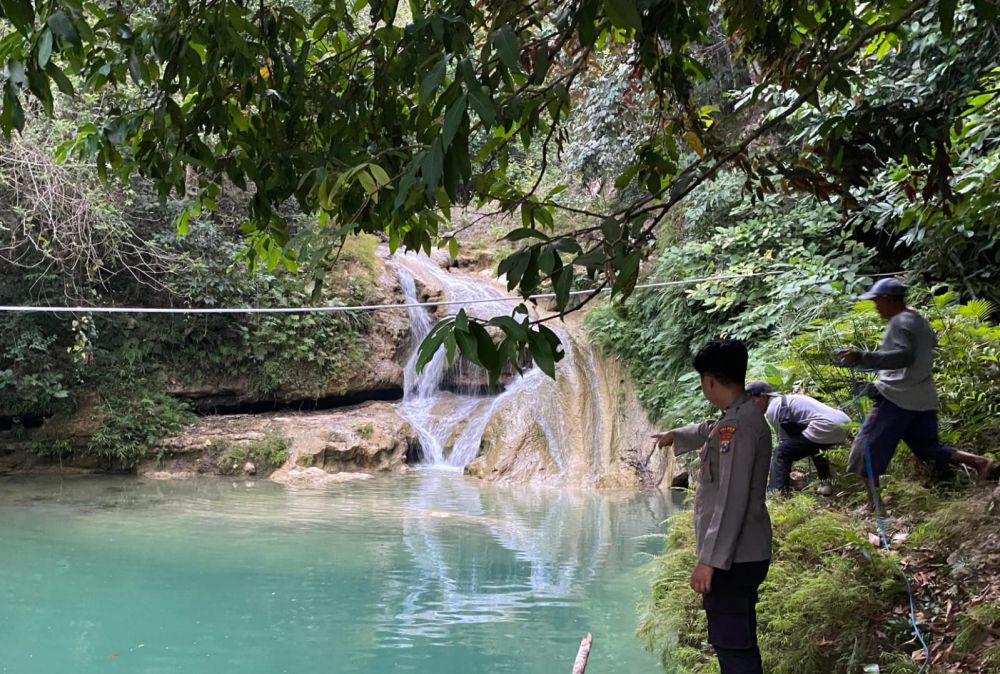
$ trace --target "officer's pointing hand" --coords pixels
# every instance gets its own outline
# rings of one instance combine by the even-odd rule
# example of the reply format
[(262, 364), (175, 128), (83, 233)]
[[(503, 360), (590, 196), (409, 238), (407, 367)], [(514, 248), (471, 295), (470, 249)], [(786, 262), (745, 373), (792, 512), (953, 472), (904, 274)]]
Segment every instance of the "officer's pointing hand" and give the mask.
[(673, 431), (669, 431), (665, 432), (657, 433), (651, 436), (654, 440), (656, 447), (665, 447), (673, 444)]
[(711, 583), (714, 572), (714, 568), (708, 565), (699, 563), (695, 568), (690, 579), (690, 585), (693, 590), (698, 593), (705, 594), (711, 591)]

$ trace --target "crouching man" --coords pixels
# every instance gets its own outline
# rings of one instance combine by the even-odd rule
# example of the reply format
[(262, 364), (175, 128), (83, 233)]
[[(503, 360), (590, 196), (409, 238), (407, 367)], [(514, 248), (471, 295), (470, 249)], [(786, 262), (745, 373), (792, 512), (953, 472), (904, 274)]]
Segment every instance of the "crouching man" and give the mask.
[(746, 346), (738, 340), (708, 342), (695, 356), (694, 365), (701, 378), (701, 388), (706, 399), (722, 413), (717, 420), (687, 426), (653, 436), (658, 446), (674, 445), (677, 453), (700, 448), (700, 468), (695, 499), (695, 517), (697, 562), (690, 579), (691, 588), (702, 595), (708, 623), (708, 639), (716, 651), (722, 674), (761, 674), (763, 670), (757, 639), (756, 607), (759, 587), (767, 575), (771, 553), (771, 526), (765, 503), (766, 488), (771, 451), (771, 433), (763, 414), (752, 402), (744, 387), (748, 358)]
[(828, 496), (833, 492), (829, 482), (831, 474), (829, 461), (823, 456), (822, 451), (846, 442), (850, 420), (847, 414), (804, 394), (778, 394), (767, 382), (757, 381), (749, 384), (746, 388), (753, 402), (762, 412), (775, 433), (778, 441), (771, 462), (768, 490), (789, 494), (791, 469), (793, 462), (809, 457), (813, 459), (821, 484), (818, 490), (819, 495)]

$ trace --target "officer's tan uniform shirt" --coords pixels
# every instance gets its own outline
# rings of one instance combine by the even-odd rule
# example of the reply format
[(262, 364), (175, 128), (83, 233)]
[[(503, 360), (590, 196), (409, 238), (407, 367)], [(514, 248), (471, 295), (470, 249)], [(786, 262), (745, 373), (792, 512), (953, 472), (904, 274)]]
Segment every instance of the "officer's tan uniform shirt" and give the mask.
[(766, 487), (771, 453), (771, 432), (761, 411), (750, 402), (749, 396), (743, 396), (727, 409), (718, 421), (693, 424), (674, 430), (674, 447), (678, 451), (700, 448), (701, 465), (695, 500), (696, 549), (698, 562), (726, 571), (735, 562), (739, 563), (765, 560), (771, 557), (771, 525), (765, 502)]

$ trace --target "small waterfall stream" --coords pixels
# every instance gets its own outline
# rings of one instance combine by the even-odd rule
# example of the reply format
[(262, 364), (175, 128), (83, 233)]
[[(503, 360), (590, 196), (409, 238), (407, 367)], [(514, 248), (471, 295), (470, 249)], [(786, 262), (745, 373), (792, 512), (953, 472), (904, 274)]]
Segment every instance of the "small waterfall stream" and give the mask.
[[(412, 352), (404, 368), (404, 397), (399, 409), (402, 416), (412, 424), (420, 437), (425, 459), (430, 464), (462, 468), (476, 458), (485, 428), (499, 400), (522, 393), (542, 373), (532, 370), (517, 378), (500, 395), (486, 396), (458, 387), (457, 391), (446, 390), (444, 384), (448, 371), (445, 352), (442, 348), (421, 372), (417, 373), (418, 346), (434, 326), (437, 320), (427, 307), (410, 307), (408, 311), (411, 325)], [(415, 273), (428, 277), (443, 288), (448, 301), (460, 301), (497, 299), (497, 302), (481, 302), (463, 307), (470, 316), (486, 320), (495, 316), (509, 314), (512, 307), (501, 291), (487, 283), (450, 274), (442, 269), (429, 257), (422, 255), (396, 255), (395, 260), (403, 293), (407, 303), (419, 302)], [(469, 377), (460, 368), (470, 367), (459, 359), (454, 366), (460, 381)], [(462, 305), (448, 306), (449, 315), (457, 314)]]
[[(442, 348), (420, 373), (416, 373), (417, 349), (442, 314), (422, 306), (409, 307), (412, 349), (404, 369), (404, 397), (397, 410), (418, 433), (426, 464), (458, 468), (471, 467), (477, 476), (530, 476), (532, 480), (560, 483), (620, 485), (634, 478), (628, 460), (646, 446), (651, 428), (620, 368), (597, 356), (578, 325), (551, 326), (559, 335), (565, 355), (557, 367), (557, 380), (551, 379), (535, 366), (511, 378), (499, 394), (488, 393), (483, 371), (459, 359), (450, 369)], [(420, 303), (422, 289), (443, 293), (444, 300), (477, 303), (449, 305), (446, 313), (453, 316), (463, 307), (470, 316), (483, 320), (510, 314), (514, 305), (492, 281), (445, 270), (426, 255), (398, 254), (391, 258), (407, 303)]]

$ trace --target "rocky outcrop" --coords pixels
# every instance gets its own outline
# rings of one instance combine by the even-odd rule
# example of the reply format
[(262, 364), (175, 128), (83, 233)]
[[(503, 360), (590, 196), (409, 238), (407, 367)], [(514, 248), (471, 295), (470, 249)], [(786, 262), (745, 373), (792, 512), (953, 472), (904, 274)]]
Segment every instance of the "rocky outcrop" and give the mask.
[[(371, 314), (372, 324), (366, 343), (365, 366), (351, 373), (343, 380), (331, 380), (321, 389), (310, 386), (307, 390), (288, 383), (279, 390), (261, 394), (251, 377), (239, 375), (218, 379), (192, 380), (178, 378), (168, 382), (166, 393), (189, 402), (199, 411), (259, 411), (278, 408), (291, 404), (302, 404), (306, 407), (314, 401), (319, 401), (321, 409), (360, 403), (366, 400), (396, 400), (402, 397), (403, 365), (410, 349), (409, 324), (405, 311), (378, 311)], [(397, 276), (393, 268), (382, 259), (376, 258), (376, 283), (371, 300), (373, 304), (395, 304), (403, 301)]]
[(558, 367), (555, 381), (536, 371), (526, 374), (533, 380), (520, 387), (517, 395), (502, 397), (492, 411), (482, 439), (479, 456), (466, 469), (468, 474), (490, 481), (536, 482), (611, 489), (668, 486), (673, 476), (672, 462), (664, 452), (654, 452), (650, 436), (655, 430), (638, 401), (634, 387), (623, 366), (616, 359), (599, 357), (578, 324), (564, 325), (561, 335), (566, 356)]
[(408, 458), (413, 459), (418, 455), (416, 434), (407, 422), (398, 416), (393, 405), (382, 402), (373, 402), (329, 412), (276, 413), (204, 417), (178, 435), (162, 441), (158, 449), (159, 456), (139, 466), (138, 473), (152, 477), (189, 477), (195, 475), (224, 475), (249, 473), (248, 464), (252, 465), (252, 472), (261, 475), (273, 472), (272, 479), (283, 482), (319, 484), (325, 480), (317, 471), (327, 474), (370, 473), (403, 470)]

